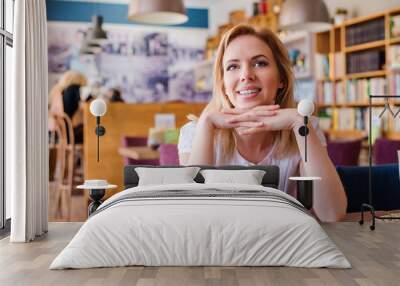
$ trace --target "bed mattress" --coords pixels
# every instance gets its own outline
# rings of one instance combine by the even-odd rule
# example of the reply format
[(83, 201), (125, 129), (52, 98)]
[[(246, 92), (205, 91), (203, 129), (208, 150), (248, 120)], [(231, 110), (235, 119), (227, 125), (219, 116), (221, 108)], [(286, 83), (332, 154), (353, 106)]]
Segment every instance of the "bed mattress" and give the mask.
[(349, 268), (350, 264), (341, 252), (323, 230), (316, 219), (294, 198), (276, 189), (261, 186), (230, 184), (191, 184), (145, 186), (128, 189), (113, 196), (103, 203), (99, 208), (85, 223), (72, 240), (50, 265), (50, 269), (109, 267), (137, 265), (152, 266), (279, 266)]

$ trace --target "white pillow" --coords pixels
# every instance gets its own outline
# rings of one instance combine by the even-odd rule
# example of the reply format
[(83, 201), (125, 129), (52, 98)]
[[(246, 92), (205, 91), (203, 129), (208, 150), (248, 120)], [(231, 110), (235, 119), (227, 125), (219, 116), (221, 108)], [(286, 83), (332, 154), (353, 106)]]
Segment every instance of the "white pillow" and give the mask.
[(262, 170), (225, 170), (211, 169), (201, 170), (200, 172), (204, 178), (206, 183), (227, 183), (244, 184), (257, 185), (261, 185), (264, 176), (266, 172)]
[(197, 167), (193, 167), (171, 168), (153, 168), (139, 167), (134, 169), (138, 175), (139, 179), (138, 185), (141, 186), (152, 185), (175, 184), (191, 183), (195, 183), (194, 179), (201, 168)]

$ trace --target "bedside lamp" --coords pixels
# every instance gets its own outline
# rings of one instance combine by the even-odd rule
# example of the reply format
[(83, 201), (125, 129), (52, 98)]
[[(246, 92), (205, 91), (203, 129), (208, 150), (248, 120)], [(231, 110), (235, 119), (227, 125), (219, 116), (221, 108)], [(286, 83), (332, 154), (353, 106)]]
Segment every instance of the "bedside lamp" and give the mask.
[(305, 162), (307, 162), (307, 135), (309, 134), (309, 130), (307, 126), (308, 124), (308, 119), (312, 114), (314, 111), (314, 105), (312, 101), (308, 99), (303, 99), (299, 102), (298, 107), (298, 113), (302, 116), (304, 117), (304, 124), (303, 126), (299, 128), (299, 134), (305, 138)]
[(100, 125), (100, 117), (104, 115), (105, 114), (107, 110), (107, 106), (104, 100), (100, 99), (95, 99), (90, 105), (90, 111), (96, 118), (96, 126), (95, 133), (97, 136), (97, 162), (99, 162), (99, 137), (104, 135), (106, 131), (104, 127)]
[[(290, 177), (289, 180), (296, 181), (297, 185), (297, 199), (303, 204), (306, 209), (310, 210), (313, 205), (313, 182), (317, 180), (321, 180), (321, 177), (313, 177), (307, 176), (309, 177)], [(304, 117), (304, 125), (300, 127), (298, 131), (300, 135), (305, 138), (305, 162), (307, 162), (307, 135), (309, 134), (309, 130), (308, 126), (309, 118), (314, 112), (314, 105), (312, 101), (308, 99), (302, 99), (298, 104), (297, 110), (300, 115)]]

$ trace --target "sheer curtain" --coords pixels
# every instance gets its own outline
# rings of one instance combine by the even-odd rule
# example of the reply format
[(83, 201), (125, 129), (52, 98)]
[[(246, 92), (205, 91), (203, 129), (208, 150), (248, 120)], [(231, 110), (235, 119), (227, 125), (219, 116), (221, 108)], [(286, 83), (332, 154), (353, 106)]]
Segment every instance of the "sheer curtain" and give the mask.
[(15, 2), (14, 35), (14, 46), (13, 51), (14, 63), (13, 80), (12, 84), (13, 88), (12, 96), (6, 99), (6, 187), (11, 189), (11, 233), (10, 242), (28, 242), (47, 231), (48, 225), (47, 215), (48, 193), (48, 153), (47, 130), (48, 80), (47, 37), (47, 22), (45, 0), (20, 0)]

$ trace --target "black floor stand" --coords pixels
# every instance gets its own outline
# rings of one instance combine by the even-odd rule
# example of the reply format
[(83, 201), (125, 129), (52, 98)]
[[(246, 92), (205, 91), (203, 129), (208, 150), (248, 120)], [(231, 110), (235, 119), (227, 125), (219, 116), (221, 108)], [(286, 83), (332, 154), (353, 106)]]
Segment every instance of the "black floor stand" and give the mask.
[(364, 224), (364, 211), (369, 210), (371, 214), (372, 218), (372, 223), (370, 226), (370, 230), (375, 230), (375, 219), (386, 220), (393, 220), (400, 219), (400, 217), (386, 217), (376, 216), (375, 209), (372, 204), (372, 140), (371, 136), (372, 122), (372, 98), (382, 98), (386, 99), (385, 108), (380, 116), (382, 116), (387, 108), (388, 108), (393, 117), (396, 117), (400, 110), (394, 114), (391, 110), (388, 101), (389, 98), (400, 98), (400, 95), (369, 95), (369, 133), (368, 137), (369, 147), (369, 203), (363, 203), (361, 207), (361, 218), (359, 222), (360, 226)]
[(361, 207), (361, 218), (359, 222), (360, 225), (363, 225), (364, 221), (364, 211), (365, 209), (369, 209), (370, 212), (372, 217), (372, 223), (370, 226), (370, 230), (375, 230), (375, 219), (386, 220), (396, 220), (400, 219), (400, 217), (395, 217), (391, 216), (387, 217), (376, 216), (375, 214), (375, 210), (373, 206), (369, 204), (364, 203)]
[(364, 211), (365, 209), (369, 209), (370, 212), (372, 217), (372, 224), (370, 226), (370, 230), (375, 230), (375, 220), (377, 217), (375, 215), (375, 211), (374, 207), (369, 204), (363, 203), (361, 207), (361, 218), (359, 222), (360, 225), (363, 225), (364, 221)]
[(91, 189), (89, 195), (92, 200), (92, 201), (88, 207), (88, 216), (91, 216), (97, 209), (101, 204), (102, 203), (101, 199), (104, 197), (105, 193), (105, 189)]

